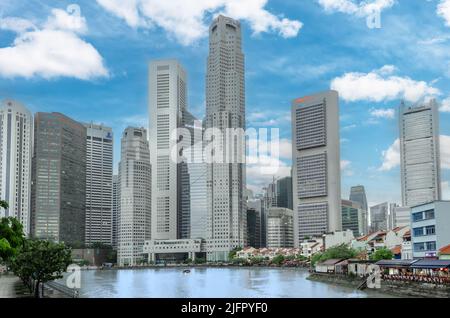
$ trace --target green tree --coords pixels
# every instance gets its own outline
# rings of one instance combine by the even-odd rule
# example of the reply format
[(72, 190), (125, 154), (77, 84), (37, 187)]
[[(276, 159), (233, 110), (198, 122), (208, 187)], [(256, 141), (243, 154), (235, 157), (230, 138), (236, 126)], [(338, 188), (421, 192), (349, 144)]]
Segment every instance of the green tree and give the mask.
[(0, 208), (7, 209), (9, 206), (8, 202), (4, 201), (5, 200), (0, 200)]
[(205, 258), (197, 257), (196, 259), (195, 257), (194, 263), (197, 264), (202, 264), (206, 263), (206, 259)]
[(376, 261), (385, 260), (389, 260), (393, 259), (394, 255), (391, 250), (390, 250), (386, 248), (382, 248), (377, 250), (370, 256), (370, 259)]
[(274, 257), (271, 262), (273, 264), (280, 265), (285, 261), (285, 257), (282, 255), (278, 255)]
[(315, 253), (311, 259), (312, 266), (313, 265), (314, 265), (318, 262), (323, 262), (330, 259), (349, 259), (354, 258), (358, 255), (358, 251), (352, 248), (345, 244), (343, 244), (336, 246), (332, 247), (321, 253)]
[(27, 240), (24, 245), (16, 256), (12, 258), (11, 267), (14, 273), (21, 278), (24, 283), (34, 281), (34, 287), (35, 297), (39, 299), (39, 288), (42, 282), (43, 283), (64, 277), (62, 275), (66, 270), (68, 265), (72, 264), (71, 249), (63, 243), (55, 243), (50, 241), (32, 240)]
[[(10, 258), (17, 254), (18, 249), (22, 246), (25, 240), (24, 232), (23, 227), (19, 220), (13, 217), (6, 217), (0, 219), (0, 261), (8, 262)], [(3, 203), (1, 207), (4, 207)]]
[(232, 261), (236, 256), (237, 252), (241, 251), (243, 249), (240, 247), (236, 247), (238, 248), (235, 248), (231, 251), (229, 253), (229, 260)]

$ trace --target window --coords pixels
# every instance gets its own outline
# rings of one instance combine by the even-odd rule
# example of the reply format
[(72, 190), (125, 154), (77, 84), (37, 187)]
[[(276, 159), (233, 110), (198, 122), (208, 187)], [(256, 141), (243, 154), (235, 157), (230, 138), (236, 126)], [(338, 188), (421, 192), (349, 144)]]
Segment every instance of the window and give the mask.
[(434, 225), (432, 226), (427, 226), (425, 229), (426, 235), (434, 235), (435, 233), (435, 227)]
[(419, 213), (414, 213), (413, 216), (413, 220), (414, 222), (421, 221), (423, 218), (423, 213), (421, 212), (417, 212)]
[(425, 211), (425, 219), (433, 219), (435, 218), (434, 211), (435, 210), (427, 210), (429, 211)]
[(419, 228), (414, 228), (413, 230), (413, 234), (415, 237), (422, 236), (424, 235), (423, 230), (423, 228), (421, 227)]

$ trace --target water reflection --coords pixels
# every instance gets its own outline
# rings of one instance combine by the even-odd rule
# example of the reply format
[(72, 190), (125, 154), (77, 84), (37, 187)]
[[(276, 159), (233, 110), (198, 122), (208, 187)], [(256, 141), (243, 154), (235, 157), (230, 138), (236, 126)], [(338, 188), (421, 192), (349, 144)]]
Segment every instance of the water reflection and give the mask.
[(114, 270), (82, 271), (80, 296), (90, 298), (114, 297), (131, 298), (149, 297), (154, 298), (203, 298), (207, 297), (220, 298), (264, 298), (268, 297), (283, 298), (331, 298), (385, 297), (387, 296), (373, 291), (359, 291), (349, 288), (310, 281), (306, 279), (308, 272), (302, 269), (289, 268), (285, 269), (273, 268), (193, 268), (189, 274), (185, 274), (181, 268), (160, 268), (156, 269)]

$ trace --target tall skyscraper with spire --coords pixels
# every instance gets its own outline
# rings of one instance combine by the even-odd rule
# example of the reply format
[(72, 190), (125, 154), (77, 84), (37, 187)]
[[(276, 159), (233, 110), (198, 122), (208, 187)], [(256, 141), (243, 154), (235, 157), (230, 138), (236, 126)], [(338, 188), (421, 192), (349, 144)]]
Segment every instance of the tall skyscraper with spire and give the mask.
[(22, 224), (26, 235), (30, 234), (31, 192), (31, 178), (33, 134), (33, 118), (31, 112), (21, 104), (12, 100), (5, 100), (0, 105), (0, 199), (8, 202), (9, 206), (7, 209), (0, 209), (0, 217), (5, 216), (9, 216), (16, 217)]
[[(207, 172), (207, 198), (208, 202), (207, 233), (207, 259), (212, 260), (224, 260), (228, 258), (229, 251), (236, 247), (242, 247), (246, 245), (246, 227), (244, 190), (245, 186), (245, 141), (238, 137), (236, 142), (230, 142), (227, 146), (225, 138), (227, 129), (245, 129), (245, 90), (244, 67), (244, 56), (241, 45), (241, 26), (239, 21), (220, 15), (212, 23), (209, 30), (209, 54), (207, 62), (206, 89), (206, 129), (215, 128), (221, 131), (222, 137), (213, 141), (217, 144), (221, 144), (226, 148), (233, 145), (235, 150), (233, 155), (228, 151), (223, 151), (223, 162), (208, 163)], [(206, 142), (208, 142), (208, 132), (206, 132)], [(244, 161), (240, 156), (244, 152)]]

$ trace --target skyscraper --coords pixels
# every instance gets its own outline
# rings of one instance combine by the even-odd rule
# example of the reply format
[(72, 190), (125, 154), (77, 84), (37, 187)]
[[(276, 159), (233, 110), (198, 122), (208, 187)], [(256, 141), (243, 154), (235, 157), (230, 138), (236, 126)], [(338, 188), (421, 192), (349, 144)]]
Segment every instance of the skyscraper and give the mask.
[[(229, 144), (226, 144), (227, 129), (240, 129), (245, 130), (245, 94), (244, 61), (241, 44), (241, 26), (239, 22), (230, 18), (219, 15), (212, 23), (209, 30), (209, 54), (207, 64), (206, 87), (206, 128), (216, 128), (222, 133), (222, 137), (214, 140), (215, 145), (220, 144), (234, 149), (233, 153), (225, 150), (222, 163), (216, 162), (208, 164), (207, 188), (208, 208), (207, 228), (208, 233), (207, 242), (207, 259), (212, 260), (228, 260), (228, 254), (234, 247), (242, 247), (246, 245), (246, 226), (244, 190), (245, 186), (245, 138), (238, 138), (233, 142), (229, 140)], [(216, 152), (215, 156), (220, 157)]]
[(350, 201), (358, 203), (361, 207), (362, 219), (362, 233), (367, 235), (368, 231), (368, 219), (369, 221), (368, 212), (369, 214), (367, 199), (364, 186), (360, 185), (356, 186), (351, 187), (351, 189), (349, 199)]
[[(263, 248), (267, 246), (267, 217), (266, 210), (264, 206), (264, 199), (260, 198), (255, 198), (247, 200), (247, 214), (249, 210), (254, 210), (256, 213), (256, 219), (259, 219), (259, 228), (258, 230), (260, 238), (255, 238), (255, 241), (259, 240), (259, 247)], [(251, 239), (252, 238), (248, 237), (248, 245), (252, 244), (251, 243)], [(248, 223), (248, 217), (246, 222)], [(249, 227), (247, 223), (247, 229)]]
[(295, 247), (299, 246), (299, 242), (306, 237), (321, 235), (327, 232), (340, 231), (342, 226), (341, 219), (340, 154), (338, 94), (335, 90), (322, 93), (297, 99), (292, 102), (293, 170), (293, 181), (294, 231)]
[(379, 231), (386, 231), (388, 228), (388, 212), (389, 206), (387, 202), (385, 202), (372, 207), (370, 207), (370, 211), (371, 229), (372, 232)]
[(117, 250), (118, 242), (118, 234), (119, 228), (118, 230), (120, 211), (120, 191), (119, 176), (117, 175), (113, 175), (112, 184), (113, 184), (112, 193), (112, 247)]
[(121, 160), (119, 164), (120, 208), (118, 242), (118, 264), (122, 266), (135, 265), (144, 260), (143, 251), (144, 241), (150, 239), (151, 235), (151, 203), (152, 199), (151, 194), (151, 170), (149, 148), (146, 129), (142, 128), (127, 127), (123, 133), (121, 143)]
[(33, 134), (33, 118), (31, 112), (18, 102), (10, 100), (5, 100), (0, 105), (0, 199), (8, 202), (9, 206), (6, 210), (0, 209), (0, 217), (7, 216), (16, 217), (22, 224), (26, 235), (28, 236), (30, 232), (31, 190), (31, 170), (32, 156)]
[(293, 209), (292, 184), (292, 176), (288, 176), (277, 180), (277, 188), (276, 186), (277, 194), (277, 206), (287, 208), (291, 210)]
[(191, 140), (174, 140), (172, 136), (178, 128), (183, 128), (187, 125), (193, 125), (194, 117), (187, 110), (187, 78), (185, 70), (176, 60), (158, 60), (150, 63), (149, 74), (150, 89), (149, 94), (150, 135), (154, 137), (150, 139), (150, 157), (152, 168), (155, 173), (152, 183), (152, 240), (166, 240), (185, 239), (190, 237), (190, 187), (188, 170), (186, 162), (178, 162), (170, 155), (175, 148), (177, 154), (183, 154), (184, 146), (191, 147)]
[(346, 200), (342, 200), (342, 230), (344, 231), (348, 230), (348, 229), (352, 231), (354, 236), (358, 237), (363, 234), (365, 234), (365, 228), (366, 220), (364, 216), (363, 211), (359, 203), (351, 201)]
[(90, 123), (85, 125), (87, 132), (86, 173), (86, 235), (85, 244), (100, 243), (112, 245), (112, 218), (113, 180), (113, 134), (111, 128)]
[(440, 168), (439, 121), (437, 106), (435, 100), (431, 100), (428, 104), (423, 104), (416, 107), (406, 107), (403, 102), (400, 107), (399, 123), (400, 129), (401, 178), (402, 188), (402, 200), (403, 206), (409, 207), (428, 202), (441, 199)]
[(45, 239), (63, 242), (67, 244), (76, 245), (84, 244), (85, 238), (86, 185), (86, 127), (60, 113), (36, 113), (34, 128), (34, 144), (32, 178), (32, 218), (33, 236), (40, 239)]
[(267, 217), (267, 248), (290, 248), (294, 247), (293, 218), (293, 211), (288, 209), (284, 208), (273, 207), (268, 210)]
[(260, 248), (261, 246), (261, 216), (260, 211), (254, 208), (248, 208), (247, 211), (247, 228), (248, 246), (256, 248)]

